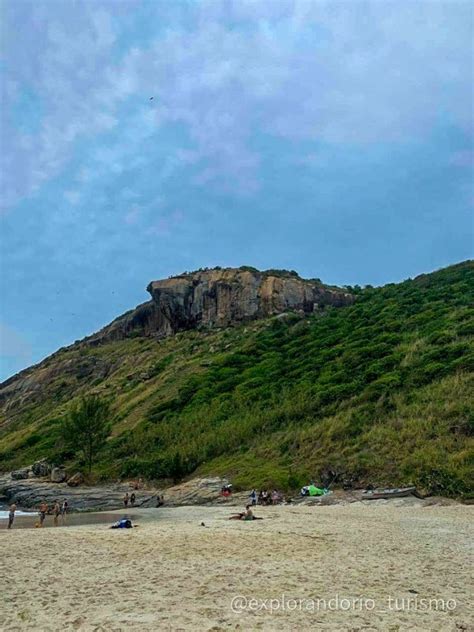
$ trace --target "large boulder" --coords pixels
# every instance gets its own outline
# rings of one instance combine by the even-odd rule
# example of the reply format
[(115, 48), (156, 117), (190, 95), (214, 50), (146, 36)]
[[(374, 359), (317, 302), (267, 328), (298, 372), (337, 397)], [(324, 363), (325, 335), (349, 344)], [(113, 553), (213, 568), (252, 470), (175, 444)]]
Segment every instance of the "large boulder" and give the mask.
[(37, 477), (46, 477), (50, 475), (52, 467), (45, 459), (41, 460), (36, 462), (32, 466), (32, 470), (33, 474)]
[(78, 472), (72, 476), (68, 479), (67, 484), (68, 486), (72, 487), (76, 487), (84, 483), (84, 477), (82, 473)]
[(29, 468), (25, 468), (20, 470), (12, 471), (11, 474), (11, 478), (14, 480), (19, 480), (28, 479), (30, 470)]
[(54, 467), (51, 472), (51, 482), (56, 483), (61, 483), (65, 481), (67, 477), (66, 471), (64, 467)]

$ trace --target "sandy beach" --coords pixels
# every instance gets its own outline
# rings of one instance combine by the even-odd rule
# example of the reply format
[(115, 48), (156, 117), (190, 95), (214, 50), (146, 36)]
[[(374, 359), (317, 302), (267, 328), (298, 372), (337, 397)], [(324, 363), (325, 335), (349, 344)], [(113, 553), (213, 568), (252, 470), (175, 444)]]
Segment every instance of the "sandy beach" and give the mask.
[(67, 528), (0, 530), (3, 581), (0, 620), (0, 630), (261, 630), (377, 630), (390, 631), (419, 630), (454, 631), (474, 629), (472, 610), (472, 576), (473, 508), (461, 505), (442, 506), (378, 501), (368, 504), (359, 503), (321, 507), (283, 506), (256, 509), (264, 520), (251, 522), (227, 521), (234, 507), (187, 507), (142, 510), (135, 521), (141, 526), (130, 530), (110, 530), (103, 523)]

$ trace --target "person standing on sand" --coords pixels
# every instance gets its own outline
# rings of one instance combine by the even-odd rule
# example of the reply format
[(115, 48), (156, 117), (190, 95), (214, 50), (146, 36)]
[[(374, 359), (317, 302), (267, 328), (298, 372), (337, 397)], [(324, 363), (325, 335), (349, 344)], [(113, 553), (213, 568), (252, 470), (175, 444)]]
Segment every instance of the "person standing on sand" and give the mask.
[(8, 525), (8, 529), (11, 529), (14, 521), (15, 515), (16, 510), (17, 508), (16, 504), (13, 503), (9, 508)]
[(45, 520), (46, 514), (48, 511), (48, 506), (44, 501), (40, 504), (39, 508), (40, 526), (41, 527), (43, 527), (43, 524)]
[(58, 522), (59, 516), (61, 513), (61, 508), (59, 503), (56, 499), (53, 510), (54, 518), (54, 525), (57, 526), (58, 526)]
[(68, 509), (68, 502), (65, 498), (61, 506), (61, 511), (62, 521), (64, 525), (66, 521), (66, 516)]
[(255, 489), (253, 489), (250, 495), (250, 498), (252, 506), (256, 506), (257, 502), (257, 493)]
[(132, 507), (134, 507), (136, 499), (135, 493), (132, 493), (130, 497), (130, 503)]
[(128, 492), (126, 492), (123, 499), (124, 507), (127, 508), (128, 508), (129, 499), (129, 495)]

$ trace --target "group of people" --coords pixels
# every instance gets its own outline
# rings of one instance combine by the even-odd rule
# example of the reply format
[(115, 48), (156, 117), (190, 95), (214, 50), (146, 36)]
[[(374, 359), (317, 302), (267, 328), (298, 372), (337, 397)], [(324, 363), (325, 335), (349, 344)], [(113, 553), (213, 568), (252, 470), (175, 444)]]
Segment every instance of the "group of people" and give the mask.
[(63, 525), (66, 521), (66, 517), (69, 507), (67, 499), (63, 499), (62, 503), (55, 499), (53, 504), (50, 506), (44, 501), (40, 504), (39, 509), (39, 523), (35, 526), (43, 527), (43, 526), (47, 514), (52, 514), (53, 516), (54, 527), (59, 525), (59, 518), (61, 517)]
[(276, 490), (271, 491), (265, 490), (261, 490), (257, 495), (257, 490), (253, 489), (250, 495), (250, 502), (252, 506), (261, 505), (275, 505), (280, 503), (284, 501), (282, 494)]
[[(41, 502), (38, 508), (39, 521), (34, 525), (42, 528), (47, 514), (52, 514), (55, 527), (59, 525), (59, 518), (62, 517), (62, 524), (65, 524), (66, 519), (66, 515), (68, 511), (68, 502), (65, 498), (61, 504), (57, 499), (50, 507), (45, 501)], [(14, 503), (9, 506), (8, 525), (8, 529), (12, 528), (15, 518), (17, 507), (15, 503)]]
[[(137, 499), (136, 495), (133, 491), (130, 495), (127, 491), (123, 498), (123, 504), (125, 509), (129, 507), (135, 507)], [(164, 496), (157, 495), (156, 507), (160, 507), (164, 505)]]
[(130, 493), (126, 492), (123, 498), (123, 500), (124, 508), (128, 508), (129, 503), (131, 507), (134, 507), (136, 502), (136, 496), (134, 492), (133, 491), (130, 495), (128, 494)]

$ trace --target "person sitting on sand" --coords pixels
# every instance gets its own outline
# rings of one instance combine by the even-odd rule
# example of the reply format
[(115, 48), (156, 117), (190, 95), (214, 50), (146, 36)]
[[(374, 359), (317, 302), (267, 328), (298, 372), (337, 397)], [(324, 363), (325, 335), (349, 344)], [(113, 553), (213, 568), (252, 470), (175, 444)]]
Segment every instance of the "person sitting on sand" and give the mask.
[(229, 517), (229, 520), (255, 520), (262, 519), (262, 518), (254, 516), (251, 507), (251, 505), (247, 505), (244, 512), (239, 513)]
[(126, 492), (123, 499), (124, 507), (127, 508), (128, 506), (129, 500), (129, 496), (128, 492)]
[(15, 515), (16, 510), (17, 508), (16, 504), (13, 503), (9, 508), (8, 525), (8, 529), (11, 529), (14, 521)]
[(43, 527), (44, 519), (45, 521), (46, 514), (48, 511), (48, 506), (44, 501), (40, 504), (39, 508), (40, 526), (41, 527)]
[(158, 508), (164, 505), (164, 497), (162, 494), (161, 496), (157, 495), (157, 499), (156, 506)]
[(59, 516), (61, 513), (61, 508), (59, 503), (56, 499), (53, 509), (54, 519), (54, 525), (57, 526), (58, 526), (58, 522)]

